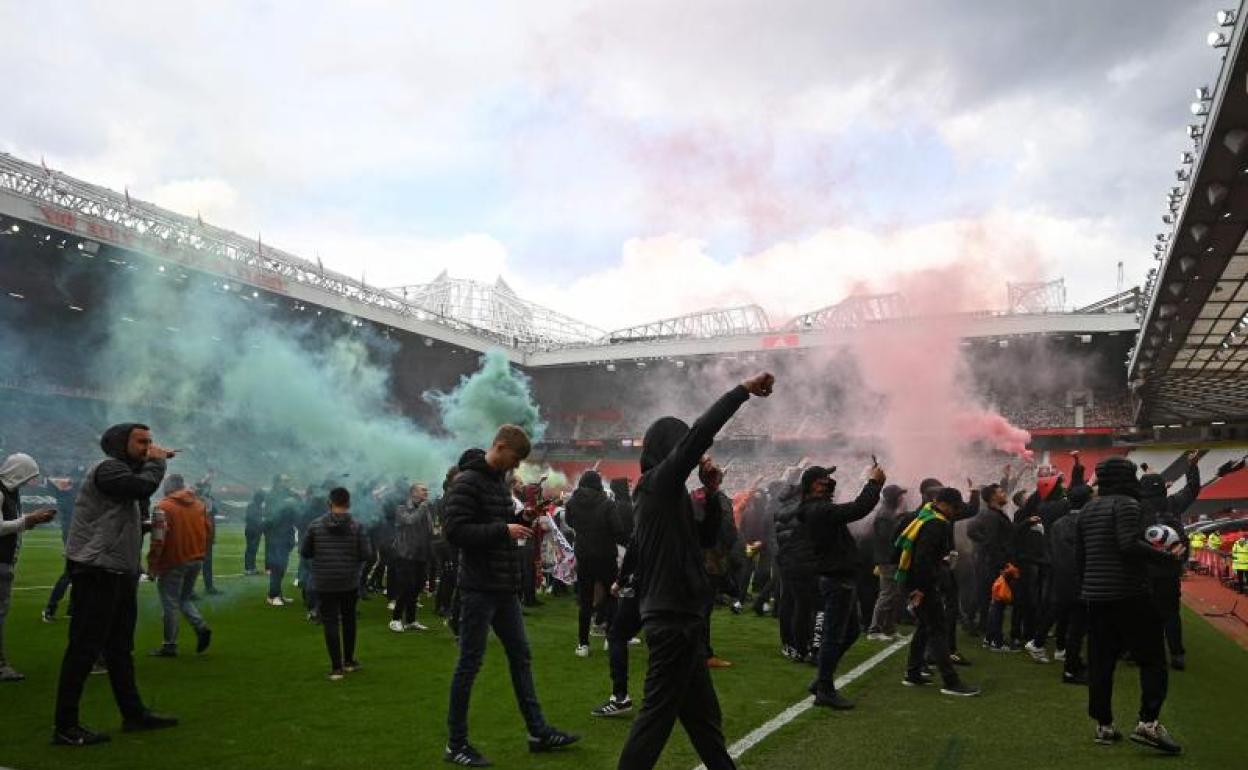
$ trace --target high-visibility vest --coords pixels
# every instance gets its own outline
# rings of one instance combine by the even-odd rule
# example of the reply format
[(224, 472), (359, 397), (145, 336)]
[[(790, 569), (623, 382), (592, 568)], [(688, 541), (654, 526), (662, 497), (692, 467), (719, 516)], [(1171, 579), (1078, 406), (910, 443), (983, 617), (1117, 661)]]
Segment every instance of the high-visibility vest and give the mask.
[(1190, 546), (1193, 551), (1199, 550), (1205, 547), (1206, 537), (1203, 533), (1195, 533), (1190, 539)]
[(1220, 534), (1214, 532), (1208, 536), (1207, 545), (1211, 550), (1220, 550), (1222, 544)]
[(1231, 551), (1233, 562), (1233, 568), (1237, 571), (1248, 571), (1248, 536), (1241, 536), (1233, 545)]

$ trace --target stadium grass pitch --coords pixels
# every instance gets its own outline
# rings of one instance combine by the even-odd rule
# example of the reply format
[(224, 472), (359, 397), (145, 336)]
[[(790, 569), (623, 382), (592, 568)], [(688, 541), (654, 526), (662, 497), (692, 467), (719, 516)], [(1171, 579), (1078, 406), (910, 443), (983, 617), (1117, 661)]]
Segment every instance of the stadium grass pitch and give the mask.
[[(327, 681), (328, 663), (319, 627), (307, 623), (300, 605), (275, 609), (263, 603), (267, 579), (241, 577), (242, 532), (225, 528), (216, 549), (216, 569), (224, 596), (206, 597), (199, 605), (215, 632), (210, 652), (196, 657), (190, 627), (182, 626), (180, 658), (150, 659), (145, 653), (161, 643), (159, 610), (154, 585), (141, 584), (136, 659), (140, 689), (151, 708), (180, 716), (180, 727), (155, 733), (123, 735), (105, 676), (90, 677), (82, 709), (84, 724), (113, 733), (111, 744), (79, 749), (49, 746), (54, 691), (68, 620), (43, 625), (38, 615), (62, 566), (58, 533), (47, 528), (27, 534), (6, 633), (11, 663), (28, 675), (26, 682), (0, 685), (0, 765), (25, 770), (81, 767), (96, 770), (147, 768), (369, 768), (442, 766), (447, 693), (456, 651), (448, 631), (430, 611), (421, 610), (430, 632), (397, 634), (388, 631), (384, 599), (363, 602), (358, 653), (365, 670), (336, 683)], [(964, 638), (964, 651), (975, 663), (965, 677), (985, 690), (979, 699), (951, 699), (932, 689), (902, 688), (903, 649), (846, 688), (859, 707), (850, 713), (809, 710), (744, 754), (742, 768), (856, 767), (963, 768), (1030, 767), (1098, 768), (1135, 767), (1160, 757), (1128, 742), (1107, 748), (1093, 744), (1084, 688), (1059, 684), (1059, 664), (1038, 665), (1021, 654), (991, 654)], [(551, 723), (584, 736), (582, 743), (562, 753), (531, 756), (511, 691), (503, 649), (493, 641), (471, 703), (471, 741), (500, 767), (612, 768), (632, 717), (595, 720), (588, 713), (610, 693), (606, 656), (596, 638), (589, 659), (575, 658), (575, 608), (570, 598), (552, 598), (527, 617), (539, 698)], [(1248, 653), (1190, 612), (1185, 618), (1189, 670), (1173, 673), (1163, 719), (1184, 747), (1184, 767), (1229, 767), (1241, 760), (1243, 708), (1240, 692), (1248, 672)], [(813, 670), (780, 658), (774, 621), (722, 611), (712, 621), (716, 652), (738, 665), (713, 673), (724, 712), (726, 733), (730, 744), (802, 698)], [(1133, 727), (1138, 690), (1134, 668), (1123, 665), (1114, 701), (1120, 728)], [(678, 726), (659, 766), (689, 770), (699, 762)], [(863, 640), (849, 652), (841, 670), (848, 670), (886, 646)], [(645, 646), (632, 648), (632, 694), (638, 699), (645, 667)]]

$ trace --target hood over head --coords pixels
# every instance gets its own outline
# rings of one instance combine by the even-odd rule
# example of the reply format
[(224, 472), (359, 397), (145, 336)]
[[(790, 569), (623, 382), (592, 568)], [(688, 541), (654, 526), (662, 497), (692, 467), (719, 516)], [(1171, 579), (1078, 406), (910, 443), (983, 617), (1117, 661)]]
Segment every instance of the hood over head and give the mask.
[(142, 424), (131, 422), (113, 425), (105, 431), (100, 441), (101, 450), (108, 456), (131, 465), (135, 464), (128, 456), (126, 451), (131, 433), (137, 428), (146, 428)]
[(1068, 493), (1068, 500), (1072, 510), (1078, 510), (1083, 508), (1092, 498), (1094, 494), (1094, 490), (1089, 486), (1085, 484), (1080, 484), (1071, 488)]
[(603, 491), (602, 477), (596, 470), (587, 470), (581, 476), (578, 483), (578, 488), (585, 488), (594, 489), (599, 491)]
[(615, 495), (616, 500), (628, 500), (630, 495), (629, 484), (629, 480), (626, 478), (615, 478), (610, 481), (610, 488)]
[(685, 422), (675, 417), (667, 416), (658, 419), (649, 427), (644, 435), (640, 466), (643, 473), (648, 471), (664, 460), (684, 437), (688, 433), (689, 427)]
[(1167, 489), (1163, 476), (1156, 473), (1149, 473), (1141, 476), (1139, 480), (1141, 498), (1165, 498)]
[(1101, 461), (1096, 468), (1096, 474), (1098, 491), (1101, 496), (1114, 495), (1123, 495), (1139, 499), (1141, 491), (1140, 483), (1136, 476), (1136, 464), (1125, 457), (1113, 456)]
[(0, 466), (0, 483), (5, 488), (11, 491), (15, 491), (21, 486), (36, 478), (40, 472), (36, 462), (30, 455), (22, 453), (15, 453), (7, 457)]

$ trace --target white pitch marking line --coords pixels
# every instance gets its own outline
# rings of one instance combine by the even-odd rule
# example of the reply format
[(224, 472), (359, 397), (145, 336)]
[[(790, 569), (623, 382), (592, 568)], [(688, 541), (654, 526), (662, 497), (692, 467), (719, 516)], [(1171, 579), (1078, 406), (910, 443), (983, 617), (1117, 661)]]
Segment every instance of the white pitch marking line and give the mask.
[[(814, 701), (813, 695), (808, 697), (792, 705), (773, 718), (729, 746), (729, 754), (734, 760), (738, 759), (747, 751), (752, 748), (811, 708)], [(856, 667), (835, 680), (835, 685), (838, 690), (853, 682), (882, 662), (895, 652), (909, 644), (909, 637), (895, 642), (861, 663)], [(694, 770), (707, 770), (705, 765), (700, 765)]]

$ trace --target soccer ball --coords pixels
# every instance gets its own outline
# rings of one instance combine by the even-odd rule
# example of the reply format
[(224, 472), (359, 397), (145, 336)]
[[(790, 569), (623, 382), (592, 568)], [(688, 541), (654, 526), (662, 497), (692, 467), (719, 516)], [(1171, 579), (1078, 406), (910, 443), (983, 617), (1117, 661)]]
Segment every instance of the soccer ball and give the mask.
[(1174, 529), (1166, 525), (1152, 525), (1145, 530), (1145, 538), (1153, 548), (1174, 553), (1180, 553), (1183, 548), (1182, 539)]

